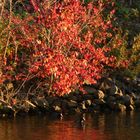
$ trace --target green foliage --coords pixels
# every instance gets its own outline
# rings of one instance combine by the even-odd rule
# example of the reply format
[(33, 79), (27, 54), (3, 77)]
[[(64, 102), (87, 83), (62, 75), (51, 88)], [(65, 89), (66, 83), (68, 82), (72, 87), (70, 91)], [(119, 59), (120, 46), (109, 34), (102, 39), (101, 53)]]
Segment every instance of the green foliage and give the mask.
[(132, 48), (131, 55), (130, 60), (131, 58), (131, 64), (130, 69), (132, 72), (132, 73), (134, 76), (140, 74), (140, 34), (138, 35), (134, 38), (134, 42)]
[[(138, 75), (138, 74), (140, 70), (140, 64), (139, 60), (140, 58), (139, 54), (140, 54), (139, 50), (140, 46), (140, 40), (139, 42), (140, 34), (139, 36), (140, 30), (140, 26), (139, 22), (140, 18), (140, 1), (138, 0), (137, 0), (130, 5), (129, 1), (122, 1), (116, 0), (115, 5), (116, 5), (116, 9), (117, 25), (115, 21), (114, 24), (121, 28), (120, 29), (120, 32), (118, 32), (118, 37), (122, 38), (122, 45), (118, 48), (114, 49), (112, 53), (117, 57), (117, 68), (116, 73), (121, 73), (121, 75), (128, 76), (132, 78)], [(127, 63), (127, 69), (125, 69), (121, 66), (126, 65)], [(122, 35), (122, 34), (124, 34), (123, 38)]]
[(116, 13), (119, 18), (123, 18), (123, 20), (128, 21), (134, 19), (134, 20), (139, 17), (139, 9), (136, 7), (130, 7), (127, 5), (125, 5), (120, 2), (116, 2), (117, 12), (118, 13)]

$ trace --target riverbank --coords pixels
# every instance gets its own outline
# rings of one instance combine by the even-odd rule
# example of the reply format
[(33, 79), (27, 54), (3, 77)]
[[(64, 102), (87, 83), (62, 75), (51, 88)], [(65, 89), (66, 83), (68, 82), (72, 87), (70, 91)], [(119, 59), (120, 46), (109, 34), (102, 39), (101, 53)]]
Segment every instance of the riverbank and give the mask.
[(50, 113), (55, 114), (59, 117), (62, 117), (62, 115), (75, 113), (98, 112), (122, 111), (121, 112), (127, 111), (131, 111), (140, 109), (140, 80), (138, 77), (137, 79), (132, 81), (128, 78), (123, 78), (116, 79), (104, 77), (96, 84), (94, 85), (85, 85), (84, 88), (86, 92), (86, 94), (80, 93), (82, 92), (77, 92), (62, 96), (63, 97), (51, 96), (45, 96), (45, 95), (38, 97), (33, 94), (32, 93), (28, 95), (28, 99), (24, 99), (20, 100), (14, 104), (12, 106), (1, 100), (0, 101), (0, 116), (4, 117), (7, 116), (28, 115), (32, 115)]
[[(30, 114), (55, 113), (60, 117), (65, 114), (75, 113), (94, 112), (119, 111), (130, 111), (140, 109), (140, 78), (133, 78), (140, 75), (140, 60), (139, 56), (140, 48), (140, 28), (139, 24), (140, 16), (140, 8), (137, 4), (120, 1), (111, 2), (107, 0), (105, 1), (94, 2), (90, 3), (90, 1), (63, 1), (51, 4), (51, 2), (38, 1), (30, 0), (29, 2), (25, 0), (24, 2), (16, 2), (9, 1), (8, 3), (2, 2), (1, 6), (2, 8), (0, 18), (1, 19), (0, 26), (0, 92), (0, 116), (12, 116)], [(86, 94), (76, 90), (84, 85)], [(113, 75), (108, 77), (99, 78), (104, 75)]]

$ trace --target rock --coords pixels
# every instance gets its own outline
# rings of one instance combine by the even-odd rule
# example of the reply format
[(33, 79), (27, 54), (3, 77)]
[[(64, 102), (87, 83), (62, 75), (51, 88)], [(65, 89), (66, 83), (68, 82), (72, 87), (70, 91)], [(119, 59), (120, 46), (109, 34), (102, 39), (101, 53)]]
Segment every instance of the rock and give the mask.
[(108, 101), (107, 106), (110, 108), (108, 109), (115, 110), (116, 106), (116, 102), (114, 101), (110, 102), (109, 103)]
[(98, 105), (102, 105), (106, 103), (105, 102), (103, 99), (96, 99), (95, 98), (94, 103)]
[(3, 114), (13, 115), (14, 114), (14, 110), (11, 106), (5, 105), (0, 109), (1, 111), (0, 112)]
[(48, 115), (50, 115), (50, 119), (54, 120), (58, 119), (62, 120), (63, 118), (63, 114), (60, 112), (52, 112)]
[(21, 115), (19, 116), (27, 115), (28, 112), (30, 108), (24, 104), (17, 104), (13, 106), (13, 108), (15, 111), (14, 115)]
[(107, 104), (108, 103), (115, 102), (116, 100), (117, 99), (113, 96), (108, 96), (106, 99)]
[(107, 93), (111, 86), (112, 87), (114, 85), (114, 81), (110, 78), (102, 78), (102, 79), (99, 89), (106, 93)]
[(103, 92), (104, 91), (98, 90), (97, 90), (94, 88), (89, 86), (85, 86), (84, 89), (87, 93), (87, 95), (83, 98), (86, 99), (84, 98), (88, 99), (92, 99), (90, 100), (95, 99), (103, 99), (105, 95)]
[(118, 93), (118, 87), (116, 85), (112, 85), (109, 90), (109, 95), (114, 95)]
[(78, 106), (75, 110), (76, 113), (81, 113), (82, 111)]
[(45, 98), (47, 102), (48, 102), (50, 106), (54, 103), (52, 102), (59, 100), (59, 98), (57, 97), (47, 97)]
[(60, 107), (62, 102), (61, 99), (56, 99), (58, 100), (54, 100), (54, 103), (53, 101), (52, 106), (59, 106)]
[(85, 86), (84, 89), (87, 93), (88, 94), (92, 94), (92, 95), (98, 91), (94, 88), (89, 86)]
[(88, 100), (86, 100), (85, 103), (87, 107), (91, 106), (92, 102), (90, 99)]
[(24, 116), (27, 115), (27, 111), (23, 108), (23, 109), (17, 111), (16, 114), (16, 115), (20, 116)]
[(99, 104), (93, 103), (92, 106), (93, 107), (89, 109), (95, 111), (100, 111), (101, 110), (101, 106)]
[(110, 87), (109, 91), (109, 95), (111, 95), (119, 98), (123, 96), (122, 90), (120, 89), (115, 85), (111, 86), (113, 87)]
[(124, 104), (116, 102), (112, 102), (108, 103), (109, 108), (114, 111), (121, 111), (122, 112), (126, 110), (126, 106)]
[(129, 111), (130, 111), (134, 110), (134, 106), (130, 105), (125, 107), (127, 108), (126, 109)]
[(137, 98), (136, 94), (132, 92), (129, 94), (130, 98), (131, 96), (133, 100), (136, 100)]
[(66, 113), (69, 111), (68, 101), (65, 99), (61, 101), (61, 107), (63, 112)]
[(62, 107), (61, 109), (62, 103), (61, 98), (59, 99), (54, 100), (54, 101), (51, 106), (52, 111), (58, 112), (62, 112)]
[(86, 110), (87, 109), (85, 103), (85, 102), (84, 100), (81, 104), (81, 106), (82, 110)]
[(95, 95), (93, 94), (84, 94), (83, 96), (83, 100), (93, 100), (95, 97)]
[(74, 95), (75, 94), (70, 94), (69, 96), (68, 94), (67, 100), (71, 100), (77, 102), (78, 100), (78, 96)]
[(123, 100), (123, 95), (117, 94), (114, 95), (114, 96), (116, 100)]
[(117, 97), (118, 95), (118, 97), (122, 97), (124, 94), (121, 89), (118, 88), (118, 92), (114, 95)]
[(38, 107), (43, 108), (49, 108), (49, 104), (47, 100), (45, 99), (35, 99), (31, 102), (34, 104)]
[(128, 95), (124, 95), (126, 96), (123, 96), (123, 99), (124, 105), (129, 106), (129, 105), (133, 105), (134, 103), (133, 99), (131, 99), (133, 98)]
[(79, 105), (78, 104), (76, 101), (72, 100), (69, 100), (71, 101), (68, 101), (68, 107), (71, 108), (75, 108)]
[(135, 108), (140, 108), (140, 99), (136, 99), (138, 100), (135, 100), (134, 105), (137, 107)]
[(75, 95), (77, 98), (76, 102), (79, 103), (83, 101), (84, 99), (84, 97), (85, 99), (87, 94), (79, 93), (80, 94), (75, 94)]
[(60, 106), (56, 106), (58, 105), (54, 106), (53, 107), (54, 111), (59, 112), (61, 112), (62, 111)]
[(40, 112), (39, 108), (35, 107), (37, 108), (31, 108), (33, 107), (29, 108), (28, 114), (30, 115), (34, 115), (39, 113), (39, 111), (41, 115), (41, 110)]
[(103, 91), (99, 90), (98, 91), (97, 95), (98, 93), (97, 97), (98, 95), (98, 99), (103, 99), (105, 97), (105, 93), (104, 95)]
[(118, 103), (116, 104), (115, 105), (115, 110), (117, 111), (121, 111), (122, 112), (126, 111), (126, 106), (122, 104)]

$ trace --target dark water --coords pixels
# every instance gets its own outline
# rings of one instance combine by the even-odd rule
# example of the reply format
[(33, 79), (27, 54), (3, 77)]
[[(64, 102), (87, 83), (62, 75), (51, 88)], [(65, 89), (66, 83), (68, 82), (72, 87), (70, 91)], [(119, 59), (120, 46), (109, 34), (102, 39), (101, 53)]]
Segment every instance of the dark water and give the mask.
[(132, 112), (128, 113), (117, 113), (95, 114), (87, 114), (85, 115), (86, 119), (86, 121), (84, 125), (80, 125), (79, 121), (80, 115), (65, 116), (62, 120), (54, 118), (51, 116), (38, 116), (22, 117), (12, 118), (14, 119), (2, 118), (0, 120), (0, 140), (140, 140), (140, 113), (136, 112)]

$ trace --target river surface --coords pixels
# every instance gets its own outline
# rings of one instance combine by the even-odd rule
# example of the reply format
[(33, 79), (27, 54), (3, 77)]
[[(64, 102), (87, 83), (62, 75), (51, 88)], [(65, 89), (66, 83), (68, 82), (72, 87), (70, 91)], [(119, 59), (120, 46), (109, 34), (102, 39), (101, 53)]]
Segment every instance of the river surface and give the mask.
[(129, 112), (125, 113), (103, 113), (85, 114), (86, 121), (82, 125), (79, 120), (80, 120), (81, 115), (72, 115), (66, 116), (62, 119), (58, 119), (58, 118), (52, 115), (38, 116), (31, 116), (11, 118), (0, 118), (0, 140), (140, 140), (140, 113), (136, 112)]

